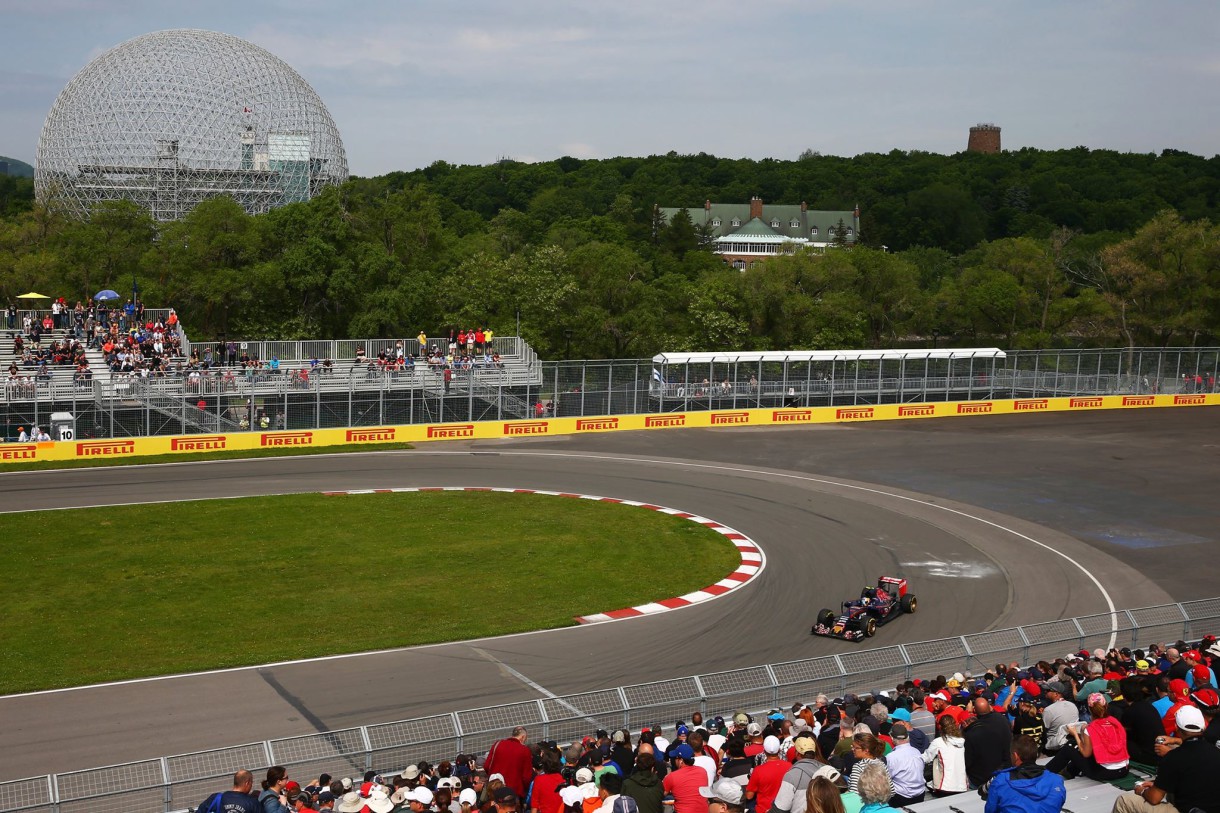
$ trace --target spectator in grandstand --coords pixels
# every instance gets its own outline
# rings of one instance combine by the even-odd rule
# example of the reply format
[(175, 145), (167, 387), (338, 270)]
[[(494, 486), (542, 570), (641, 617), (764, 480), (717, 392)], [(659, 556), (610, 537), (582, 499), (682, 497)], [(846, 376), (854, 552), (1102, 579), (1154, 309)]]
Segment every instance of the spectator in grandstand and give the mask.
[(532, 753), (525, 744), (527, 740), (527, 730), (522, 726), (517, 726), (512, 729), (510, 736), (493, 744), (485, 760), (485, 768), (488, 774), (499, 773), (503, 775), (505, 785), (513, 789), (518, 797), (525, 797), (533, 777)]
[(622, 776), (613, 772), (609, 772), (598, 779), (599, 791), (598, 798), (602, 801), (597, 813), (615, 813), (616, 803), (621, 796), (623, 781)]
[[(859, 793), (859, 778), (866, 768), (874, 764), (885, 770), (886, 764), (883, 758), (885, 751), (884, 743), (864, 727), (852, 736), (851, 753), (853, 759), (849, 780), (849, 790)], [(884, 800), (889, 800), (892, 790), (884, 796)]]
[(1037, 764), (1038, 747), (1031, 737), (1019, 736), (1012, 743), (1011, 762), (1014, 767), (999, 770), (978, 792), (986, 800), (985, 813), (1059, 813), (1066, 798), (1066, 790), (1062, 778)]
[(624, 781), (622, 794), (635, 800), (640, 813), (662, 813), (664, 791), (656, 771), (657, 763), (651, 748), (644, 742), (635, 758), (634, 769)]
[[(745, 799), (755, 801), (754, 809), (756, 813), (768, 813), (777, 795), (790, 766), (780, 755), (780, 740), (773, 735), (765, 738), (763, 745), (765, 757), (764, 762), (756, 767), (744, 777), (736, 776), (730, 777), (747, 781)], [(740, 749), (740, 742), (735, 739), (730, 742), (730, 750), (734, 744)]]
[(257, 801), (262, 813), (294, 813), (289, 804), (285, 789), (289, 780), (286, 769), (281, 766), (273, 766), (267, 769), (266, 777), (261, 784), (262, 789)]
[(1066, 744), (1068, 735), (1065, 727), (1079, 721), (1079, 711), (1075, 704), (1068, 700), (1065, 696), (1068, 690), (1064, 683), (1057, 681), (1050, 681), (1043, 688), (1043, 693), (1048, 703), (1043, 712), (1043, 718), (1046, 735), (1046, 742), (1043, 749), (1046, 754), (1053, 755)]
[(664, 778), (662, 785), (666, 793), (672, 795), (674, 813), (706, 813), (706, 803), (699, 790), (707, 785), (707, 773), (700, 767), (695, 764), (695, 753), (689, 744), (683, 742), (670, 749), (673, 768)]
[[(744, 810), (743, 803), (743, 789), (741, 784), (731, 779), (720, 779), (711, 786), (699, 789), (700, 795), (708, 800), (707, 805), (708, 813), (740, 813)], [(603, 813), (615, 813), (603, 809)]]
[(247, 770), (239, 770), (233, 775), (233, 789), (215, 793), (206, 798), (198, 807), (196, 813), (259, 813), (261, 807), (252, 794), (254, 779), (253, 774)]
[[(825, 776), (815, 776), (806, 790), (806, 813), (846, 813), (847, 809), (842, 798), (842, 791), (832, 780)], [(837, 771), (827, 766), (832, 771), (841, 778)], [(857, 807), (852, 813), (858, 813)], [(847, 784), (843, 782), (843, 789)]]
[(888, 801), (892, 794), (891, 783), (883, 762), (869, 761), (857, 774), (853, 767), (853, 779), (857, 787), (852, 791), (858, 793), (862, 803), (861, 813), (900, 813), (896, 808), (889, 806)]
[(1171, 702), (1162, 719), (1163, 727), (1165, 735), (1170, 736), (1175, 732), (1175, 717), (1182, 708), (1192, 705), (1189, 698), (1189, 689), (1185, 680), (1181, 679), (1174, 679), (1169, 681), (1169, 692), (1168, 696)]
[(1096, 781), (1110, 781), (1127, 775), (1129, 760), (1126, 731), (1118, 720), (1108, 715), (1108, 702), (1102, 693), (1093, 693), (1087, 697), (1087, 707), (1092, 719), (1087, 724), (1079, 723), (1068, 727), (1072, 741), (1066, 744), (1046, 766), (1048, 770), (1063, 775), (1069, 779), (1081, 774)]
[(965, 764), (968, 781), (972, 787), (980, 787), (999, 769), (1009, 767), (1012, 742), (1012, 732), (1006, 716), (993, 711), (989, 702), (980, 696), (972, 701), (975, 717), (963, 731)]
[(818, 770), (826, 765), (818, 759), (819, 749), (818, 742), (812, 736), (802, 735), (794, 738), (793, 747), (799, 758), (784, 775), (771, 807), (771, 813), (805, 813), (806, 789)]
[[(1187, 813), (1197, 808), (1205, 813), (1220, 813), (1220, 796), (1216, 792), (1216, 778), (1220, 773), (1220, 751), (1208, 743), (1203, 736), (1207, 727), (1202, 712), (1191, 705), (1177, 712), (1175, 737), (1181, 741), (1181, 745), (1167, 752), (1159, 765), (1155, 779), (1149, 782), (1138, 782), (1132, 792), (1124, 794), (1115, 801), (1112, 813), (1140, 813), (1144, 811), (1160, 811), (1164, 813)], [(1172, 804), (1166, 797), (1172, 795)]]
[(1034, 739), (1041, 749), (1045, 739), (1045, 726), (1040, 706), (1039, 697), (1033, 694), (1023, 692), (1019, 697), (1016, 704), (1016, 713), (1012, 725), (1013, 736), (1027, 735)]
[(966, 771), (964, 739), (955, 720), (950, 717), (942, 717), (938, 724), (940, 735), (933, 740), (922, 756), (923, 762), (932, 766), (931, 788), (933, 795), (938, 797), (956, 794), (968, 790), (968, 780)]
[(923, 802), (926, 791), (924, 776), (924, 760), (918, 751), (910, 744), (908, 729), (904, 723), (898, 722), (893, 724), (890, 734), (894, 744), (894, 750), (884, 757), (894, 790), (894, 795), (889, 799), (889, 804), (896, 807)]

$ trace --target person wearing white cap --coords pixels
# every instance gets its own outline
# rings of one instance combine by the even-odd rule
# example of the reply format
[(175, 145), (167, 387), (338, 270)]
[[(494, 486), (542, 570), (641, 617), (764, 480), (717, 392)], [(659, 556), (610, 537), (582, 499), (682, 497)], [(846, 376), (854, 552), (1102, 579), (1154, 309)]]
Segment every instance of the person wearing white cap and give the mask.
[[(1151, 781), (1137, 783), (1133, 791), (1117, 798), (1113, 807), (1113, 813), (1173, 813), (1177, 811), (1184, 813), (1197, 809), (1209, 813), (1220, 811), (1220, 797), (1216, 791), (1216, 778), (1220, 773), (1220, 750), (1211, 746), (1202, 736), (1206, 728), (1206, 722), (1201, 711), (1192, 705), (1178, 710), (1175, 720), (1176, 735), (1183, 741), (1181, 746), (1167, 753), (1158, 766), (1156, 777)], [(1171, 793), (1173, 797), (1172, 805), (1165, 797)]]
[(765, 761), (750, 773), (745, 795), (746, 800), (755, 800), (755, 813), (768, 813), (780, 788), (785, 775), (791, 766), (780, 755), (780, 742), (773, 734), (764, 739), (763, 746)]
[(407, 797), (410, 809), (414, 813), (430, 813), (434, 799), (433, 793), (428, 787), (420, 786), (413, 789)]
[(743, 813), (743, 787), (733, 779), (721, 779), (710, 786), (699, 790), (700, 795), (708, 799), (708, 813)]

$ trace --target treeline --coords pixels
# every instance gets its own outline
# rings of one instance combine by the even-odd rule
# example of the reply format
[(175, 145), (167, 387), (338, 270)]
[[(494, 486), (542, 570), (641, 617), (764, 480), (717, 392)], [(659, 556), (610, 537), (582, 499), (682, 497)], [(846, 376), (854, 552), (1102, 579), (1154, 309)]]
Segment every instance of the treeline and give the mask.
[[(316, 338), (399, 335), (484, 324), (507, 336), (519, 320), (525, 337), (547, 358), (646, 356), (659, 350), (869, 347), (931, 342), (1029, 347), (1087, 344), (1202, 344), (1220, 337), (1220, 161), (1167, 151), (1158, 156), (1077, 150), (945, 155), (917, 153), (754, 161), (679, 155), (456, 167), (440, 162), (420, 171), (354, 180), (311, 201), (250, 218), (232, 200), (211, 200), (179, 223), (157, 224), (132, 204), (104, 204), (87, 223), (71, 222), (33, 204), (25, 178), (0, 187), (0, 296), (7, 299), (31, 289), (76, 301), (105, 288), (128, 292), (135, 282), (148, 306), (175, 305), (194, 338)], [(772, 203), (806, 203), (816, 209), (862, 209), (860, 247), (776, 258), (744, 273), (725, 267), (687, 223), (661, 224), (653, 216), (653, 204), (701, 207), (704, 200), (745, 202), (755, 193)]]

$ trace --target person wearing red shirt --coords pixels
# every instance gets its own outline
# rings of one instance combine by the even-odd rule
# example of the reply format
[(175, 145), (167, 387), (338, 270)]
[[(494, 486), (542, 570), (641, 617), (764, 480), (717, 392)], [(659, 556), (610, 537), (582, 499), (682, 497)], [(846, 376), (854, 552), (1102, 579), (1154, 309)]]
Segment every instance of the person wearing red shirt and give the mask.
[(746, 789), (746, 799), (756, 799), (755, 813), (768, 813), (779, 790), (784, 777), (791, 767), (789, 763), (780, 757), (780, 742), (774, 735), (766, 737), (763, 743), (763, 749), (767, 756), (764, 762), (752, 771)]
[(519, 798), (525, 798), (533, 777), (532, 754), (526, 744), (527, 732), (524, 726), (517, 726), (512, 731), (510, 737), (497, 742), (490, 749), (485, 761), (485, 769), (488, 775), (499, 773), (504, 777), (505, 784), (516, 792)]
[(675, 768), (665, 776), (662, 785), (665, 792), (673, 796), (672, 804), (674, 813), (707, 813), (707, 800), (700, 794), (700, 789), (709, 786), (708, 775), (704, 769), (694, 764), (695, 754), (690, 745), (683, 743), (671, 751)]
[(534, 779), (530, 797), (530, 813), (562, 813), (564, 805), (557, 788), (565, 783), (561, 772), (562, 768), (558, 755), (548, 748), (543, 748), (539, 756), (540, 772)]

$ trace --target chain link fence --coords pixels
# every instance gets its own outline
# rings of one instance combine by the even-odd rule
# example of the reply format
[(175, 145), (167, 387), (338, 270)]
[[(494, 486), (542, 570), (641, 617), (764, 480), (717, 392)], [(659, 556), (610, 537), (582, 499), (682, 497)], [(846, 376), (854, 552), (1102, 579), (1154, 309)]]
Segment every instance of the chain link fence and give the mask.
[(294, 775), (358, 776), (371, 769), (392, 773), (421, 760), (452, 759), (457, 753), (483, 753), (515, 725), (526, 725), (534, 738), (573, 741), (597, 729), (631, 728), (688, 719), (696, 709), (707, 718), (743, 710), (754, 712), (810, 701), (819, 693), (831, 695), (887, 689), (914, 677), (961, 671), (981, 673), (1000, 663), (1031, 663), (1086, 649), (1144, 645), (1180, 639), (1194, 641), (1220, 627), (1220, 597), (1132, 609), (947, 638), (665, 680), (590, 692), (438, 714), (418, 718), (149, 759), (118, 765), (0, 782), (0, 813), (31, 811), (48, 813), (163, 813), (196, 807), (210, 793), (227, 788), (233, 772), (246, 768), (258, 774), (270, 765), (283, 765)]

